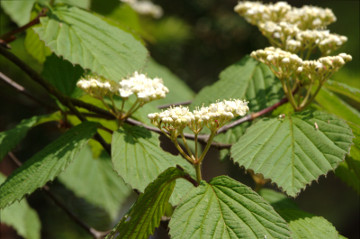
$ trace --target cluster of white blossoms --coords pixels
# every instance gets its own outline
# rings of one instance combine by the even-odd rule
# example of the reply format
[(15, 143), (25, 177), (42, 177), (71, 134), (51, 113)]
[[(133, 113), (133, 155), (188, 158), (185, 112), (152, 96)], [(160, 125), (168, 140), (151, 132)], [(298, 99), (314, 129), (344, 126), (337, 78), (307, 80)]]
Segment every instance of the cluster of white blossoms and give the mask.
[[(326, 80), (332, 74), (337, 71), (347, 62), (352, 60), (352, 58), (349, 54), (342, 53), (336, 56), (330, 56), (322, 57), (316, 60), (303, 60), (295, 54), (288, 52), (278, 48), (268, 47), (263, 50), (262, 49), (251, 52), (251, 57), (260, 61), (268, 65), (274, 73), (279, 79), (284, 79), (289, 78), (292, 76), (298, 76), (300, 79), (305, 78)], [(302, 75), (305, 77), (300, 77)]]
[(154, 17), (154, 18), (158, 18), (162, 17), (163, 13), (163, 9), (159, 6), (150, 1), (145, 0), (141, 1), (135, 0), (121, 0), (121, 1), (130, 5), (134, 10), (140, 14), (144, 15), (148, 15)]
[(203, 106), (203, 107), (198, 108), (191, 112), (188, 107), (179, 106), (170, 108), (159, 113), (153, 113), (148, 115), (154, 125), (160, 128), (164, 128), (169, 131), (177, 130), (175, 131), (180, 132), (187, 126), (196, 134), (200, 132), (202, 128), (206, 126), (213, 132), (224, 125), (228, 122), (235, 117), (240, 116), (244, 116), (249, 110), (248, 106), (248, 102), (241, 100), (236, 99), (234, 100), (225, 100), (210, 104), (208, 107)]
[(110, 94), (112, 94), (118, 90), (118, 88), (115, 82), (105, 80), (105, 79), (100, 78), (88, 77), (89, 78), (84, 78), (79, 80), (77, 83), (77, 87), (78, 87), (87, 93), (95, 97), (102, 96)]
[(124, 79), (118, 83), (111, 81), (98, 77), (97, 78), (91, 77), (82, 79), (77, 82), (77, 86), (83, 90), (87, 93), (95, 97), (101, 98), (104, 96), (109, 96), (116, 95), (120, 96), (124, 99), (126, 99), (132, 95), (135, 95), (138, 99), (140, 101), (144, 103), (152, 101), (157, 99), (164, 98), (169, 91), (167, 87), (163, 83), (162, 79), (158, 78), (150, 79), (146, 75), (135, 72), (134, 75), (128, 78)]
[(144, 102), (147, 102), (162, 98), (164, 98), (169, 91), (167, 87), (163, 83), (162, 79), (158, 78), (150, 79), (146, 75), (135, 72), (133, 76), (127, 79), (125, 79), (119, 82), (119, 93), (122, 98), (127, 98), (132, 94), (136, 95), (138, 99)]
[(331, 23), (337, 20), (331, 9), (324, 9), (312, 6), (304, 6), (300, 8), (292, 7), (285, 2), (278, 2), (274, 4), (263, 4), (259, 2), (246, 2), (239, 2), (235, 10), (249, 22), (257, 26), (264, 36), (267, 37), (272, 45), (294, 53), (298, 53), (307, 50), (311, 51), (317, 47), (323, 55), (327, 55), (336, 50), (347, 41), (347, 37), (336, 34), (332, 34), (324, 28)]

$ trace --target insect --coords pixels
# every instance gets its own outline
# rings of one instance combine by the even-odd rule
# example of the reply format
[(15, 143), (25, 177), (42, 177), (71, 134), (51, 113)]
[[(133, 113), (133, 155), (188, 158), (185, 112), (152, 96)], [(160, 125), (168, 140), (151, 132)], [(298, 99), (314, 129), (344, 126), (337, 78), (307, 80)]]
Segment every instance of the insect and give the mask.
[(285, 118), (285, 114), (280, 114), (278, 117), (279, 120), (283, 120)]

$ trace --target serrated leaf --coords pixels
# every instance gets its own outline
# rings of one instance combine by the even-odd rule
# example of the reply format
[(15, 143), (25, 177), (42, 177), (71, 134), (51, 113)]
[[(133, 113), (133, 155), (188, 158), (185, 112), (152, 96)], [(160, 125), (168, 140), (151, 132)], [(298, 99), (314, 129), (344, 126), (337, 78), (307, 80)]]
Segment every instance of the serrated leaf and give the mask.
[(195, 238), (224, 238), (222, 239), (232, 238), (290, 238), (290, 234), (286, 223), (275, 211), (270, 205), (250, 188), (226, 176), (220, 176), (211, 180), (209, 184), (203, 181), (200, 186), (195, 188), (187, 194), (175, 210), (169, 224), (170, 230), (170, 234), (173, 239), (184, 238), (190, 239)]
[(39, 36), (36, 34), (32, 28), (31, 28), (26, 31), (25, 41), (24, 42), (26, 51), (34, 58), (40, 63), (44, 62), (47, 56), (51, 55), (51, 50), (47, 47), (46, 47), (44, 42), (40, 40)]
[(142, 192), (150, 182), (154, 181), (160, 173), (170, 167), (175, 167), (177, 164), (185, 168), (188, 168), (189, 163), (184, 159), (179, 156), (175, 156), (162, 150), (158, 139), (158, 135), (143, 128), (137, 127), (133, 127), (125, 125), (124, 129), (120, 129), (113, 133), (112, 144), (112, 160), (115, 171), (133, 188), (137, 189)]
[[(138, 199), (127, 215), (123, 218), (110, 234), (107, 238), (111, 238), (146, 239), (154, 233), (155, 228), (159, 226), (161, 218), (165, 212), (166, 206), (175, 186), (175, 179), (185, 176), (185, 172), (176, 168), (169, 168), (158, 176), (156, 180), (147, 186), (144, 193), (140, 195)], [(114, 237), (115, 233), (119, 234), (115, 237)]]
[(43, 69), (42, 76), (62, 93), (66, 95), (75, 97), (80, 95), (81, 90), (75, 86), (77, 82), (83, 74), (84, 70), (80, 66), (71, 64), (69, 61), (62, 59), (54, 54), (52, 54), (46, 58)]
[(63, 171), (64, 171), (74, 158), (76, 158), (79, 152), (91, 137), (96, 133), (97, 127), (97, 123), (85, 122), (73, 128), (72, 128), (61, 136), (56, 140), (48, 145), (42, 150), (25, 162), (21, 167), (14, 171), (0, 187), (0, 208), (3, 208), (17, 200), (21, 200), (24, 196), (33, 192), (38, 188), (44, 186), (47, 182), (52, 180)]
[(267, 119), (263, 119), (252, 125), (240, 139), (239, 141), (232, 146), (231, 152), (234, 162), (238, 163), (248, 169), (252, 169), (255, 173), (259, 173), (263, 174), (265, 178), (269, 178), (286, 192), (289, 196), (295, 196), (310, 183), (329, 171), (335, 169), (349, 151), (353, 136), (351, 130), (347, 124), (334, 116), (320, 112), (312, 112), (309, 111), (292, 115), (288, 115), (282, 120), (277, 118)]
[[(59, 180), (68, 188), (72, 190), (76, 195), (85, 199), (89, 202), (106, 210), (106, 211), (110, 216), (112, 220), (116, 219), (122, 206), (126, 202), (127, 198), (131, 195), (132, 191), (117, 174), (113, 171), (110, 157), (104, 153), (100, 158), (93, 158), (92, 153), (89, 147), (86, 147), (78, 156), (76, 161), (71, 164), (66, 171), (59, 176)], [(94, 198), (94, 192), (96, 192), (96, 196)]]
[(331, 80), (327, 80), (325, 84), (324, 85), (325, 88), (332, 91), (333, 92), (338, 93), (347, 97), (359, 103), (360, 103), (360, 89), (356, 88), (340, 82)]
[(30, 21), (31, 11), (32, 8), (36, 0), (11, 0), (5, 1), (4, 0), (0, 2), (2, 8), (18, 26), (20, 26), (24, 25)]
[(170, 70), (154, 61), (153, 59), (150, 59), (147, 64), (144, 70), (149, 77), (158, 77), (163, 79), (165, 86), (169, 88), (169, 92), (166, 96), (166, 98), (154, 101), (153, 104), (160, 105), (164, 104), (181, 102), (185, 101), (192, 100), (194, 96), (194, 92), (178, 77), (171, 72)]
[(249, 107), (252, 112), (260, 110), (277, 102), (283, 97), (283, 93), (280, 81), (276, 79), (274, 75), (267, 66), (247, 56), (240, 61), (230, 66), (221, 72), (219, 81), (202, 89), (193, 101), (192, 106), (200, 106), (203, 104), (207, 105), (218, 100), (234, 98), (245, 99), (249, 102)]
[(311, 239), (315, 238), (320, 239), (338, 239), (339, 235), (335, 227), (328, 221), (325, 218), (308, 213), (303, 211), (298, 208), (294, 202), (286, 197), (286, 196), (272, 190), (266, 189), (262, 189), (259, 193), (265, 200), (269, 202), (280, 215), (283, 218), (289, 223), (289, 227), (291, 231), (291, 235), (293, 239)]
[(40, 18), (42, 25), (34, 27), (34, 30), (45, 43), (53, 52), (74, 64), (78, 64), (84, 68), (92, 71), (112, 80), (117, 81), (139, 69), (144, 65), (147, 54), (147, 51), (141, 43), (136, 40), (129, 34), (116, 27), (112, 26), (93, 14), (75, 7), (60, 6), (48, 13), (48, 16)]
[[(1, 223), (3, 223), (14, 228), (20, 236), (29, 239), (40, 239), (40, 233), (41, 225), (40, 220), (35, 210), (32, 209), (25, 200), (21, 201), (6, 208), (1, 210), (0, 213)], [(0, 173), (0, 184), (5, 181), (6, 177)]]
[(0, 161), (4, 158), (6, 154), (14, 148), (26, 135), (29, 130), (33, 127), (40, 123), (44, 123), (48, 121), (49, 121), (53, 120), (47, 116), (35, 116), (30, 118), (22, 120), (17, 126), (12, 129), (6, 131), (0, 132)]

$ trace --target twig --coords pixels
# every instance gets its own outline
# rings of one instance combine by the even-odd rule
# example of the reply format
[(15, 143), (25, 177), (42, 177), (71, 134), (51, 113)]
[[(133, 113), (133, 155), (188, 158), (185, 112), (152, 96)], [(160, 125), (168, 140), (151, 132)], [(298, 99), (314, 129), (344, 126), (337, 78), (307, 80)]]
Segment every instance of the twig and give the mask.
[[(199, 185), (199, 183), (188, 174), (185, 175), (181, 178), (184, 178), (185, 179), (194, 185), (196, 187), (200, 186)], [(185, 171), (180, 165), (176, 165), (177, 168), (183, 171)]]
[[(87, 231), (93, 238), (98, 239), (102, 238), (109, 232), (105, 232), (99, 231), (95, 229), (88, 225), (79, 218), (68, 208), (51, 192), (49, 186), (45, 184), (42, 188), (48, 197), (60, 208), (76, 223), (81, 227)], [(21, 168), (22, 164), (15, 155), (11, 152), (9, 152), (8, 155), (17, 166)]]
[[(39, 84), (46, 90), (51, 94), (57, 98), (62, 104), (66, 106), (82, 121), (86, 121), (86, 117), (82, 116), (80, 112), (73, 106), (72, 101), (69, 97), (65, 96), (62, 94), (55, 88), (49, 83), (42, 78), (38, 73), (31, 68), (25, 63), (12, 53), (0, 46), (0, 54), (4, 56), (15, 64), (22, 70), (33, 80)], [(103, 147), (111, 156), (111, 150), (110, 145), (106, 143), (104, 139), (97, 133), (93, 136)]]
[(12, 87), (29, 98), (30, 99), (39, 104), (51, 109), (54, 109), (54, 106), (50, 105), (46, 103), (44, 103), (48, 101), (43, 101), (38, 99), (35, 97), (27, 90), (22, 86), (17, 83), (1, 72), (0, 73), (0, 79), (2, 80), (10, 86)]
[(171, 106), (177, 106), (184, 105), (188, 105), (192, 103), (192, 100), (188, 100), (188, 101), (181, 102), (169, 104), (161, 105), (156, 108), (160, 109), (169, 108)]
[(46, 12), (49, 10), (45, 8), (41, 10), (41, 11), (36, 18), (35, 18), (25, 25), (16, 29), (6, 33), (1, 36), (0, 37), (0, 42), (2, 45), (6, 45), (11, 42), (15, 40), (16, 38), (14, 35), (18, 33), (22, 32), (31, 27), (39, 23), (40, 23), (40, 17), (45, 16), (46, 16)]

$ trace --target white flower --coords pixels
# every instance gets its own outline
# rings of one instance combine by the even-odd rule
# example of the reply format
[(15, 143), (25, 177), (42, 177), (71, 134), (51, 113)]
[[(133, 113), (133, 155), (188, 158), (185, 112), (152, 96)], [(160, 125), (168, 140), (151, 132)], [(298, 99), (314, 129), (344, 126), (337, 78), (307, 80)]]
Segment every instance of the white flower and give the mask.
[(116, 82), (108, 81), (99, 77), (95, 78), (96, 77), (87, 77), (89, 78), (84, 78), (80, 79), (77, 83), (77, 87), (78, 87), (83, 90), (87, 93), (94, 96), (101, 97), (111, 94), (111, 95), (116, 94), (117, 90), (118, 90)]
[(155, 18), (159, 18), (163, 15), (163, 11), (161, 7), (155, 4), (150, 1), (126, 0), (121, 0), (121, 1), (129, 4), (134, 10), (140, 14), (147, 15), (149, 15)]

